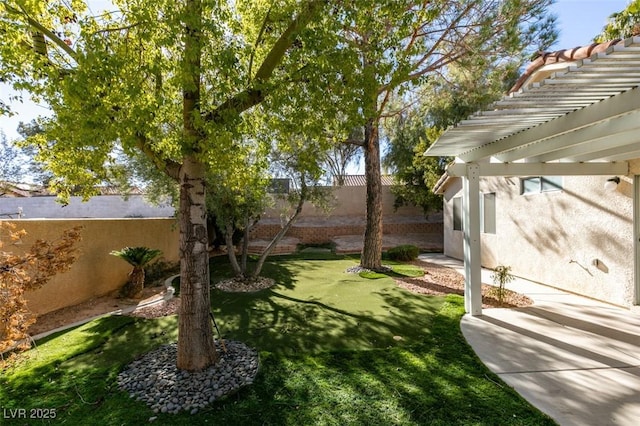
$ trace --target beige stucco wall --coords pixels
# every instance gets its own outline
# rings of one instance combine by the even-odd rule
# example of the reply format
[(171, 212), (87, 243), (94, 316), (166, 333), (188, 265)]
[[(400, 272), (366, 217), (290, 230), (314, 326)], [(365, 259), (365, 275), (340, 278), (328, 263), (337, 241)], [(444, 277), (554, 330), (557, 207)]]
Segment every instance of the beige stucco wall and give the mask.
[(162, 250), (164, 259), (168, 261), (175, 261), (179, 260), (178, 241), (179, 233), (174, 219), (167, 218), (147, 219), (74, 219), (16, 220), (8, 221), (16, 224), (16, 229), (24, 229), (28, 233), (22, 240), (22, 244), (5, 249), (16, 252), (27, 250), (35, 239), (53, 240), (58, 239), (64, 230), (78, 225), (83, 227), (82, 240), (79, 245), (80, 255), (69, 271), (56, 276), (42, 288), (26, 294), (28, 306), (33, 313), (38, 315), (89, 300), (94, 297), (106, 294), (118, 289), (126, 282), (130, 267), (125, 261), (109, 254), (112, 250), (118, 250), (126, 246), (144, 246)]
[[(633, 303), (634, 273), (632, 179), (624, 176), (615, 192), (606, 192), (603, 187), (608, 176), (594, 177), (564, 177), (562, 191), (525, 195), (520, 195), (520, 178), (489, 178), (481, 180), (481, 192), (496, 192), (496, 234), (482, 234), (482, 265), (491, 268), (499, 264), (511, 266), (515, 275), (614, 304), (631, 307)], [(452, 230), (453, 197), (461, 196), (461, 179), (456, 179), (447, 186), (444, 205), (445, 254), (459, 259), (463, 257), (462, 232)]]

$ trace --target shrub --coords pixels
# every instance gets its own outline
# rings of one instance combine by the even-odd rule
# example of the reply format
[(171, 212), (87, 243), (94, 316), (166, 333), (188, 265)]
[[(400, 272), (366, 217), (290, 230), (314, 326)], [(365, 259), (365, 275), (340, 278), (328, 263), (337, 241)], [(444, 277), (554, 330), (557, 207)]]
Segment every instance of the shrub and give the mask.
[(403, 261), (411, 261), (417, 259), (419, 252), (419, 248), (413, 245), (401, 245), (393, 248), (388, 251), (387, 254), (390, 260)]
[(25, 292), (37, 289), (46, 284), (54, 275), (67, 271), (76, 259), (78, 252), (75, 244), (81, 240), (80, 233), (81, 227), (72, 228), (65, 231), (60, 239), (53, 241), (38, 240), (23, 254), (17, 254), (3, 250), (7, 244), (16, 244), (27, 233), (23, 230), (16, 232), (15, 225), (5, 222), (0, 222), (0, 353), (14, 349), (25, 349), (31, 346), (27, 332), (29, 327), (35, 320), (27, 308), (27, 304), (24, 296)]
[(121, 258), (133, 266), (133, 268), (129, 275), (129, 281), (123, 288), (123, 296), (130, 298), (135, 298), (140, 296), (144, 287), (145, 277), (145, 268), (153, 259), (161, 254), (161, 251), (156, 249), (151, 249), (147, 247), (125, 247), (119, 251), (112, 251), (110, 254)]
[(509, 266), (500, 265), (495, 268), (493, 274), (492, 272), (491, 277), (497, 287), (496, 288), (498, 300), (498, 304), (502, 305), (504, 299), (505, 291), (505, 285), (513, 281), (516, 278), (510, 273), (511, 267)]

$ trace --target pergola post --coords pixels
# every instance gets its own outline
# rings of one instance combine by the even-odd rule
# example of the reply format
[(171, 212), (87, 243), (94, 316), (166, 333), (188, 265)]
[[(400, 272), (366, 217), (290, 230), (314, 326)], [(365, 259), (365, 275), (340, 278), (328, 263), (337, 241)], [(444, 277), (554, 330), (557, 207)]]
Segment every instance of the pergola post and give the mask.
[(633, 232), (634, 244), (633, 242), (634, 250), (634, 298), (633, 305), (640, 305), (640, 175), (634, 175), (633, 180)]
[(466, 172), (463, 178), (463, 217), (465, 284), (465, 308), (466, 312), (474, 316), (482, 315), (481, 280), (481, 254), (480, 231), (480, 189), (479, 185), (480, 177), (480, 169), (477, 163), (468, 163), (466, 166)]

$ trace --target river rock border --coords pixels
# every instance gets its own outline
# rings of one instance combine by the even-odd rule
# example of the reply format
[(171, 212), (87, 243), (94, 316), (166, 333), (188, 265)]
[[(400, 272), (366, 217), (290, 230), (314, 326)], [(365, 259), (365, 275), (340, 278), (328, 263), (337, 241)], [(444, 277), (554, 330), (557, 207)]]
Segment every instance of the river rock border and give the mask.
[(217, 364), (201, 372), (189, 372), (178, 370), (176, 366), (177, 344), (173, 343), (161, 346), (129, 364), (126, 369), (118, 375), (117, 380), (119, 388), (129, 393), (130, 397), (147, 404), (156, 413), (178, 413), (184, 411), (194, 414), (220, 398), (236, 392), (242, 387), (252, 384), (259, 369), (259, 359), (257, 351), (240, 342), (234, 341), (224, 341), (226, 353), (217, 341), (220, 358)]

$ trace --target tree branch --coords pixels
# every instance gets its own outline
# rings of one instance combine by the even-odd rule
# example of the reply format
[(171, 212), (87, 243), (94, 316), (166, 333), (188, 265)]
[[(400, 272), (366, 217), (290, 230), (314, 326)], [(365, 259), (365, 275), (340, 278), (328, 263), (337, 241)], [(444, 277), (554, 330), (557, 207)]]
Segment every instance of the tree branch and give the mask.
[(136, 134), (137, 140), (136, 145), (145, 156), (160, 170), (164, 172), (172, 179), (179, 182), (179, 176), (180, 164), (172, 160), (165, 160), (159, 157), (156, 152), (153, 151), (149, 145), (146, 137), (139, 133)]
[(74, 50), (61, 39), (51, 31), (34, 19), (22, 8), (19, 10), (14, 8), (10, 6), (5, 3), (5, 6), (8, 11), (15, 14), (22, 15), (26, 18), (28, 24), (43, 34), (48, 38), (56, 45), (74, 59), (77, 59), (77, 52)]
[(263, 61), (249, 87), (224, 102), (203, 117), (205, 121), (218, 121), (229, 115), (236, 115), (260, 103), (266, 97), (270, 90), (267, 84), (271, 78), (276, 68), (281, 62), (284, 56), (293, 43), (296, 34), (300, 32), (311, 20), (317, 11), (325, 2), (318, 0), (313, 0), (308, 2), (308, 7), (297, 16), (280, 36), (271, 49)]

